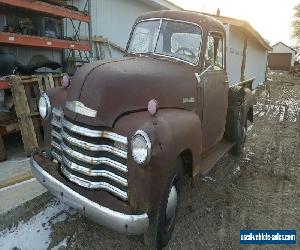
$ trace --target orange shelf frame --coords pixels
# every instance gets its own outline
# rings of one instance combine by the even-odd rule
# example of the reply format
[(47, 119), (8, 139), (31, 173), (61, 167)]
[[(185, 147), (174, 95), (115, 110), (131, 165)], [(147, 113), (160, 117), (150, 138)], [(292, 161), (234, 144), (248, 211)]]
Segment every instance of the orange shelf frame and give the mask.
[(78, 42), (66, 40), (49, 38), (35, 36), (25, 35), (14, 33), (0, 32), (0, 43), (12, 45), (35, 47), (54, 49), (59, 49), (57, 50), (64, 49), (76, 50), (87, 51), (91, 51), (91, 48), (88, 42)]
[(68, 9), (63, 7), (50, 4), (41, 1), (29, 0), (0, 0), (0, 4), (4, 4), (15, 7), (23, 8), (29, 10), (47, 14), (58, 17), (67, 18), (78, 20), (84, 22), (90, 22), (90, 16), (86, 15), (85, 14), (81, 12)]
[(10, 89), (10, 85), (9, 85), (8, 81), (4, 80), (0, 80), (0, 90), (6, 89)]

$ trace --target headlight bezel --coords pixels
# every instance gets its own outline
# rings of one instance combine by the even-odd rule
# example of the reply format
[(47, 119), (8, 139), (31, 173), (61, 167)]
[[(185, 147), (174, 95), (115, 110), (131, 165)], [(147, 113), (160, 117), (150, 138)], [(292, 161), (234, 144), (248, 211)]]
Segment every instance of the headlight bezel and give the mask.
[[(150, 162), (151, 156), (151, 141), (147, 133), (142, 130), (138, 130), (132, 137), (131, 142), (131, 154), (133, 159), (138, 165), (142, 166), (146, 166)], [(134, 151), (134, 147), (133, 149), (134, 143), (134, 141), (137, 137), (141, 137), (144, 141), (146, 146), (147, 152), (147, 154), (144, 161), (139, 161), (136, 156), (135, 158)]]
[[(41, 95), (39, 99), (38, 107), (39, 109), (39, 113), (42, 118), (43, 119), (47, 119), (51, 113), (51, 103), (49, 98), (47, 94), (45, 93), (41, 94)], [(41, 104), (41, 100), (44, 100), (45, 107), (46, 109), (45, 108), (46, 113), (45, 116), (42, 115), (41, 108), (40, 109)]]

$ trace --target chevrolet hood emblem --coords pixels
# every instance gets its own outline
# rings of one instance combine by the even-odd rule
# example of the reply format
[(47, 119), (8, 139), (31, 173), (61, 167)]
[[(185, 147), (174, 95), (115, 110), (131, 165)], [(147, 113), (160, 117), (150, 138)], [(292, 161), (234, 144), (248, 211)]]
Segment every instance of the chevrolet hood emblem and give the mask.
[(78, 101), (67, 101), (65, 107), (71, 111), (75, 113), (76, 113), (80, 114), (84, 116), (93, 117), (93, 118), (97, 116), (97, 111), (87, 107), (82, 103)]

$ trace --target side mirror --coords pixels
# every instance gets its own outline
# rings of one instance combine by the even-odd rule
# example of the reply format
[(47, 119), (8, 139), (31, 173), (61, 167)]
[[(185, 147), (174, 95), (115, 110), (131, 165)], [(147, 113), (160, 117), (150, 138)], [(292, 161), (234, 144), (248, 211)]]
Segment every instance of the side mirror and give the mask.
[(199, 74), (200, 73), (195, 73), (195, 75), (197, 79), (198, 83), (200, 83), (201, 79), (205, 73), (215, 67), (212, 65), (211, 65), (209, 66)]

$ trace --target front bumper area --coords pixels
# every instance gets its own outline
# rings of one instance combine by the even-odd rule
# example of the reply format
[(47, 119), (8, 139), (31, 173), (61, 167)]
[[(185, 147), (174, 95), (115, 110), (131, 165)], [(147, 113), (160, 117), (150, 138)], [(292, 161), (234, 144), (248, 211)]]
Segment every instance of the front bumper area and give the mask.
[(120, 212), (114, 211), (95, 202), (86, 198), (65, 185), (47, 172), (40, 166), (32, 155), (31, 160), (31, 168), (33, 173), (39, 182), (44, 186), (55, 196), (67, 204), (79, 211), (79, 212), (93, 220), (95, 222), (99, 224), (121, 233), (125, 233), (131, 235), (137, 235), (145, 233), (147, 230), (149, 225), (149, 221), (147, 213), (137, 215), (125, 214)]

